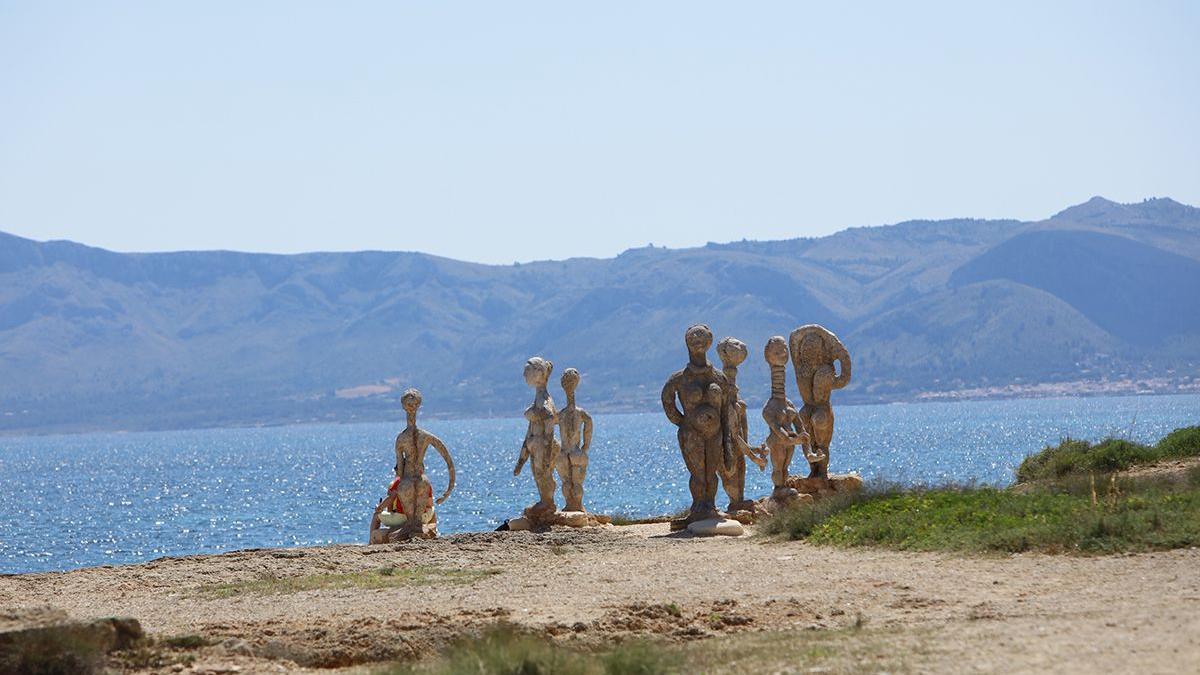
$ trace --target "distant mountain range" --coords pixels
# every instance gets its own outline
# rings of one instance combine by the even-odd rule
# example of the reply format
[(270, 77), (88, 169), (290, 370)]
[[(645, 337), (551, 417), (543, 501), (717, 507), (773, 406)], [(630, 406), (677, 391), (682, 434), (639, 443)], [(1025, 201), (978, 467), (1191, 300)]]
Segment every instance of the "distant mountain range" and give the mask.
[(854, 383), (836, 395), (841, 403), (940, 397), (1141, 390), (1188, 391), (1200, 388), (1200, 210), (1165, 198), (1121, 205), (1098, 197), (1039, 222), (972, 220), (914, 221), (888, 226), (849, 229), (827, 237), (714, 244), (692, 249), (639, 248), (610, 259), (579, 258), (505, 266), (474, 264), (419, 253), (374, 252), (277, 255), (228, 252), (118, 253), (64, 241), (38, 242), (0, 233), (0, 431), (167, 428), (288, 422), (397, 419), (399, 392), (410, 385), (422, 388), (430, 415), (516, 415), (528, 404), (521, 366), (532, 355), (545, 355), (561, 370), (571, 365), (584, 373), (580, 403), (594, 410), (656, 410), (661, 383), (687, 359), (681, 335), (690, 323), (707, 322), (719, 336), (736, 335), (752, 347), (739, 384), (753, 407), (770, 393), (761, 350), (767, 338), (806, 323), (822, 323), (840, 335), (854, 358)]

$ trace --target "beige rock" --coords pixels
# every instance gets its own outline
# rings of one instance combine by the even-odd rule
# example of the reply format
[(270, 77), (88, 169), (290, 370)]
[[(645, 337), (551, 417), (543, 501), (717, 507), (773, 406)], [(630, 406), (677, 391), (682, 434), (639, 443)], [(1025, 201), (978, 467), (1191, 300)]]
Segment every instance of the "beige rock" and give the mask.
[(802, 494), (814, 495), (819, 498), (837, 493), (850, 493), (859, 491), (863, 484), (862, 478), (856, 474), (844, 474), (840, 475), (831, 475), (825, 478), (816, 478), (792, 476), (787, 479), (787, 486)]
[(685, 368), (671, 375), (662, 390), (661, 400), (664, 412), (671, 423), (678, 427), (678, 440), (685, 464), (690, 474), (689, 487), (692, 498), (687, 523), (720, 516), (715, 504), (719, 472), (733, 473), (735, 463), (735, 431), (738, 427), (735, 396), (727, 377), (708, 362), (707, 353), (713, 342), (712, 331), (706, 325), (694, 325), (686, 330), (685, 341), (689, 355), (689, 362)]
[(710, 518), (691, 522), (687, 528), (690, 533), (696, 536), (715, 536), (719, 535), (730, 536), (739, 536), (744, 533), (744, 529), (741, 523), (735, 520), (722, 518)]
[(369, 542), (373, 544), (400, 541), (411, 538), (432, 538), (437, 536), (437, 520), (432, 485), (426, 474), (424, 460), (426, 451), (432, 445), (448, 465), (448, 484), (442, 496), (436, 500), (436, 504), (444, 503), (455, 486), (456, 474), (452, 458), (443, 442), (436, 436), (417, 427), (417, 414), (422, 402), (421, 393), (415, 389), (407, 389), (401, 399), (407, 418), (407, 426), (397, 437), (395, 444), (396, 463), (394, 467), (395, 476), (384, 499), (376, 507), (371, 520)]
[(6, 608), (0, 612), (0, 670), (7, 673), (6, 664), (20, 663), (21, 653), (32, 645), (36, 646), (62, 643), (73, 644), (103, 653), (127, 649), (137, 644), (145, 635), (138, 620), (131, 618), (106, 618), (90, 620), (69, 619), (63, 611), (46, 608), (16, 609)]
[[(797, 385), (804, 404), (799, 414), (811, 439), (813, 458), (810, 458), (810, 477), (821, 478), (827, 477), (830, 458), (829, 450), (834, 428), (834, 418), (830, 402), (831, 391), (847, 386), (851, 379), (851, 362), (847, 349), (836, 335), (820, 325), (810, 324), (795, 329), (789, 336), (789, 351), (795, 370)], [(835, 362), (840, 364), (840, 373), (835, 370)]]

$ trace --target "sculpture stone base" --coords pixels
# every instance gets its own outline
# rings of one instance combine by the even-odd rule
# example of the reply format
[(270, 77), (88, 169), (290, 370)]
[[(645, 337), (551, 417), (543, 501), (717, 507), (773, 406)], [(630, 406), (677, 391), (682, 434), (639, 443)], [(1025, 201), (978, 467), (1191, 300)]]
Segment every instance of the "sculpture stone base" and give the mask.
[(522, 516), (507, 521), (508, 530), (512, 531), (548, 529), (553, 526), (562, 526), (576, 528), (601, 526), (611, 524), (611, 517), (582, 511), (549, 511), (532, 507), (525, 509)]
[(831, 475), (826, 478), (809, 478), (798, 476), (788, 476), (786, 485), (800, 493), (813, 495), (817, 499), (837, 493), (853, 493), (859, 491), (863, 484), (862, 478), (855, 474), (845, 474), (841, 475)]
[(369, 544), (395, 543), (414, 539), (432, 539), (438, 537), (437, 524), (433, 522), (425, 524), (419, 529), (404, 526), (395, 528), (381, 527), (371, 530)]
[(687, 530), (692, 534), (696, 536), (739, 536), (744, 533), (744, 529), (741, 523), (736, 520), (721, 518), (712, 518), (702, 520), (694, 521), (687, 526)]
[(670, 531), (681, 531), (686, 529), (693, 523), (698, 521), (714, 519), (725, 519), (728, 515), (718, 510), (714, 508), (708, 510), (689, 512), (685, 517), (670, 520)]

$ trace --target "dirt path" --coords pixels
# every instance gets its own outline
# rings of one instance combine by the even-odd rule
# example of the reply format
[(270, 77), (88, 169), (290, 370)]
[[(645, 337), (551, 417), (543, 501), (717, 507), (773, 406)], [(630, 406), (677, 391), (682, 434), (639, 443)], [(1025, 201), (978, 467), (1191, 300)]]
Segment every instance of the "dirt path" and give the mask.
[[(728, 659), (750, 658), (759, 667), (786, 671), (808, 662), (838, 670), (1153, 672), (1185, 672), (1200, 665), (1200, 551), (1192, 549), (1150, 554), (1088, 558), (1032, 554), (986, 557), (816, 547), (802, 542), (770, 542), (757, 537), (701, 539), (669, 534), (665, 524), (538, 534), (521, 532), (456, 535), (435, 541), (376, 547), (351, 546), (242, 552), (52, 574), (0, 577), (0, 607), (56, 606), (79, 618), (124, 615), (138, 618), (149, 633), (159, 637), (196, 634), (216, 640), (241, 639), (201, 650), (194, 671), (234, 663), (245, 672), (294, 666), (331, 667), (429, 654), (455, 637), (503, 619), (567, 640), (598, 644), (633, 636), (684, 642), (703, 638)], [(340, 580), (355, 572), (418, 566), (432, 576), (391, 588), (277, 589), (274, 578)]]

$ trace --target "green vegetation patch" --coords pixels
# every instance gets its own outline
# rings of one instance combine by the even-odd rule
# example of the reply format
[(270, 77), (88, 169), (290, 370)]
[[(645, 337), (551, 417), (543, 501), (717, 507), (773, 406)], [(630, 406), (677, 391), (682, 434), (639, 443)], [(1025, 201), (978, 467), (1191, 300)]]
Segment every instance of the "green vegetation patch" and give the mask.
[(498, 624), (479, 638), (457, 642), (438, 657), (424, 662), (389, 665), (376, 671), (380, 675), (540, 675), (544, 674), (587, 675), (656, 675), (666, 673), (685, 673), (832, 672), (907, 671), (906, 660), (914, 655), (926, 653), (929, 638), (923, 631), (867, 630), (860, 621), (845, 627), (819, 631), (755, 631), (718, 635), (708, 639), (674, 643), (655, 641), (635, 641), (611, 643), (594, 652), (533, 635), (509, 624)]
[(889, 491), (867, 494), (816, 509), (799, 509), (781, 514), (764, 525), (765, 532), (796, 538), (806, 538), (812, 543), (848, 546), (878, 546), (901, 550), (984, 552), (1102, 553), (1161, 550), (1200, 545), (1200, 471), (1195, 471), (1179, 484), (1164, 480), (1111, 480), (1094, 489), (1086, 480), (1029, 491), (1002, 490), (985, 487), (926, 489), (903, 492)]
[(1068, 439), (1055, 446), (1048, 447), (1037, 453), (1026, 458), (1017, 469), (1017, 482), (1023, 483), (1041, 480), (1051, 480), (1074, 474), (1107, 473), (1124, 470), (1136, 465), (1147, 464), (1167, 459), (1200, 456), (1200, 425), (1175, 430), (1152, 446), (1121, 439), (1110, 439), (1094, 444), (1084, 441)]
[(666, 650), (645, 642), (634, 642), (618, 645), (604, 652), (590, 653), (577, 650), (523, 632), (509, 625), (499, 625), (478, 638), (458, 642), (437, 659), (421, 663), (396, 665), (379, 671), (380, 675), (428, 674), (433, 675), (652, 675), (680, 672), (678, 658)]
[(205, 585), (200, 588), (200, 593), (206, 597), (223, 598), (246, 594), (257, 595), (274, 595), (326, 589), (377, 589), (408, 586), (469, 584), (498, 573), (497, 570), (448, 569), (428, 567), (414, 567), (408, 568), (384, 567), (379, 569), (342, 573), (317, 574), (279, 578), (266, 577), (234, 583)]

